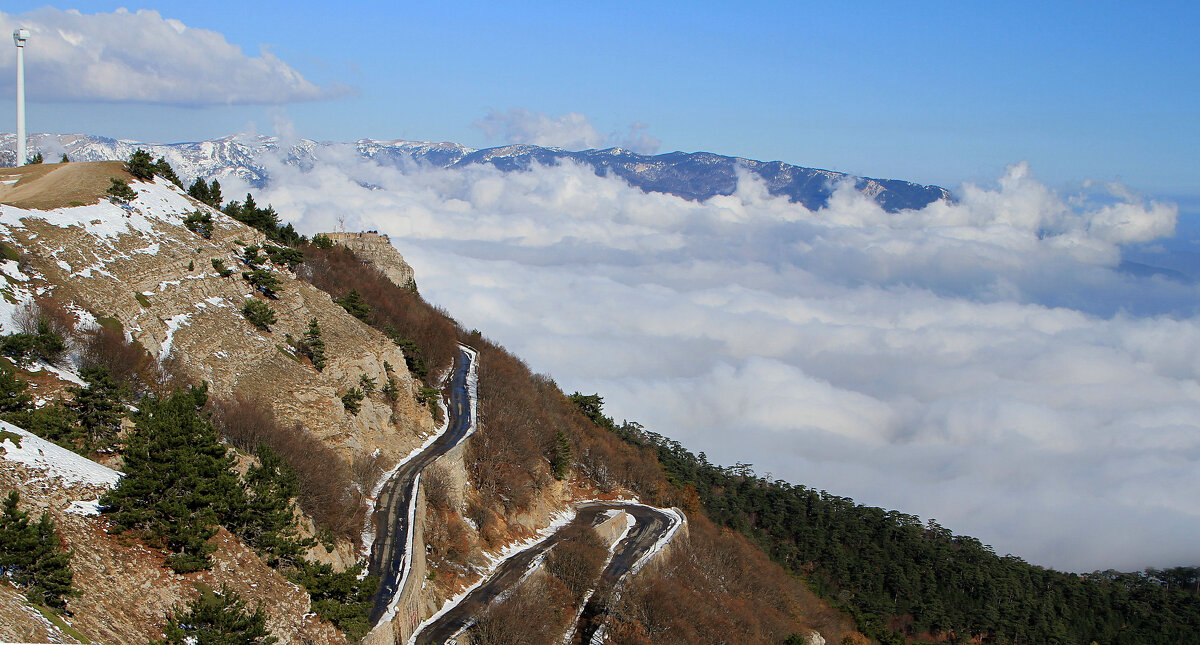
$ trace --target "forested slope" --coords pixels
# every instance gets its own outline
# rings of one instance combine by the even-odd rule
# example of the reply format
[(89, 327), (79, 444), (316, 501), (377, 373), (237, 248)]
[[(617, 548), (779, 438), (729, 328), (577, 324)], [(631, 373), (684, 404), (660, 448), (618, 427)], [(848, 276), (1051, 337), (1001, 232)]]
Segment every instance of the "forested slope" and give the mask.
[(791, 572), (806, 577), (814, 589), (852, 612), (861, 630), (887, 644), (929, 640), (958, 642), (969, 639), (1000, 643), (1200, 643), (1200, 569), (1189, 567), (1133, 573), (1102, 571), (1083, 576), (1038, 567), (1011, 555), (1001, 556), (975, 538), (955, 534), (931, 520), (924, 523), (916, 516), (857, 504), (851, 499), (782, 481), (768, 481), (745, 467), (722, 468), (692, 453), (678, 443), (627, 421), (619, 426), (601, 412), (601, 397), (576, 395), (572, 398), (589, 417), (632, 445), (653, 448), (673, 485), (696, 497), (712, 521), (751, 537), (770, 557)]

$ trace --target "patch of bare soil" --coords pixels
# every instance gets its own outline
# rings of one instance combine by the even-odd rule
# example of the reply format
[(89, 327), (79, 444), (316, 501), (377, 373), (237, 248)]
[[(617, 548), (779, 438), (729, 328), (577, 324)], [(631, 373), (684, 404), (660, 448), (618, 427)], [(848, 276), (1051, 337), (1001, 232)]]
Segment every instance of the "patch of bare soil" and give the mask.
[(105, 194), (111, 184), (110, 178), (114, 177), (128, 181), (133, 178), (125, 170), (123, 161), (103, 161), (99, 162), (76, 162), (53, 164), (37, 164), (14, 168), (0, 169), (0, 203), (27, 209), (51, 210), (57, 208), (97, 203)]

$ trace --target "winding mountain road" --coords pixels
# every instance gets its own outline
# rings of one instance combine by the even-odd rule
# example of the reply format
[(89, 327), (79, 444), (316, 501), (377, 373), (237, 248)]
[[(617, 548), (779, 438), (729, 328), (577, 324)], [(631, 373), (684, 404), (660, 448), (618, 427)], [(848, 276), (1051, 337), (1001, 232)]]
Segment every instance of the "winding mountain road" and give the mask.
[[(369, 554), (368, 573), (379, 576), (381, 581), (373, 600), (370, 622), (373, 626), (386, 614), (405, 584), (410, 567), (416, 491), (424, 468), (457, 445), (471, 433), (475, 423), (471, 388), (476, 352), (461, 345), (449, 386), (449, 423), (446, 430), (424, 449), (400, 465), (378, 491), (373, 517), (377, 535)], [(617, 510), (628, 512), (634, 523), (613, 549), (613, 555), (602, 573), (598, 586), (615, 586), (630, 572), (636, 572), (654, 552), (664, 544), (682, 523), (682, 517), (672, 509), (661, 509), (632, 502), (596, 502), (579, 503), (568, 526), (597, 526), (605, 520), (607, 512)], [(567, 533), (561, 529), (505, 560), (480, 584), (463, 598), (420, 627), (409, 643), (443, 643), (451, 640), (469, 626), (501, 594), (519, 583), (534, 562), (561, 541)]]
[(373, 626), (386, 611), (404, 582), (404, 578), (409, 568), (407, 560), (411, 543), (410, 521), (419, 474), (429, 464), (461, 442), (471, 430), (473, 422), (468, 381), (476, 353), (461, 345), (459, 355), (450, 383), (448, 409), (450, 422), (446, 431), (425, 449), (398, 468), (379, 493), (373, 517), (378, 535), (372, 546), (368, 564), (368, 573), (380, 576), (381, 581), (373, 600), (370, 622)]
[[(503, 562), (488, 579), (465, 596), (454, 606), (434, 620), (421, 627), (410, 641), (422, 645), (448, 643), (473, 623), (497, 597), (519, 583), (534, 562), (552, 549), (570, 532), (559, 529), (543, 540)], [(577, 507), (577, 515), (567, 526), (596, 526), (606, 519), (605, 513), (612, 510), (622, 510), (630, 514), (636, 523), (615, 547), (613, 556), (603, 571), (601, 585), (615, 585), (628, 573), (640, 567), (643, 561), (674, 528), (679, 520), (671, 511), (627, 502), (588, 502)]]

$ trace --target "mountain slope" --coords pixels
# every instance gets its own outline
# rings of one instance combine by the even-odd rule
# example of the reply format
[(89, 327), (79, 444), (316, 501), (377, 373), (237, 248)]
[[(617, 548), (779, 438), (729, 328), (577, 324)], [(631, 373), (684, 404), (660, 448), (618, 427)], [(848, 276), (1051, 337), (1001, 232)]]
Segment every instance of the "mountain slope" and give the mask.
[[(614, 175), (643, 190), (671, 194), (695, 201), (734, 193), (739, 173), (746, 172), (762, 178), (771, 194), (781, 196), (815, 210), (825, 205), (835, 186), (847, 180), (890, 212), (923, 207), (934, 201), (952, 198), (946, 189), (899, 180), (865, 178), (839, 172), (797, 166), (777, 161), (765, 162), (704, 152), (674, 152), (657, 155), (642, 155), (619, 148), (573, 151), (529, 145), (513, 145), (477, 150), (452, 143), (362, 140), (351, 143), (300, 141), (285, 147), (275, 137), (227, 137), (201, 142), (157, 144), (82, 135), (35, 135), (31, 153), (42, 149), (49, 160), (63, 150), (75, 161), (123, 160), (139, 147), (168, 160), (182, 177), (212, 179), (236, 176), (260, 188), (270, 176), (265, 156), (276, 154), (287, 164), (309, 169), (326, 152), (349, 153), (386, 165), (404, 168), (416, 163), (442, 168), (459, 168), (473, 164), (489, 164), (505, 171), (525, 171), (535, 164), (548, 165), (569, 162), (592, 168), (599, 175)], [(0, 163), (11, 163), (11, 134), (0, 138)]]

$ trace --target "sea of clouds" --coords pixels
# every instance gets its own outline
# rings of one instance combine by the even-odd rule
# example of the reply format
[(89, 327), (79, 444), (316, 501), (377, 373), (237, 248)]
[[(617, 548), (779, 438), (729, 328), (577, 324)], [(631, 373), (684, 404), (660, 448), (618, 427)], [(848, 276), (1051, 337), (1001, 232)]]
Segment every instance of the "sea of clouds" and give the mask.
[[(1196, 284), (1164, 275), (1137, 276), (1121, 269), (1124, 249), (1165, 253), (1157, 244), (1174, 236), (1178, 209), (1099, 183), (1064, 196), (1039, 183), (1025, 164), (1012, 165), (993, 185), (959, 187), (956, 201), (891, 215), (846, 185), (818, 212), (769, 194), (757, 177), (742, 176), (735, 194), (698, 202), (640, 190), (571, 163), (506, 174), (486, 165), (446, 171), (408, 163), (393, 168), (364, 160), (349, 146), (331, 149), (308, 171), (266, 158), (272, 180), (258, 196), (308, 233), (344, 226), (385, 232), (415, 268), (422, 294), (555, 378), (566, 391), (600, 392), (610, 414), (674, 438), (718, 463), (750, 462), (757, 472), (922, 516), (1039, 564), (1080, 571), (1198, 563), (1200, 522), (1200, 322)], [(228, 197), (245, 192), (231, 182)]]

